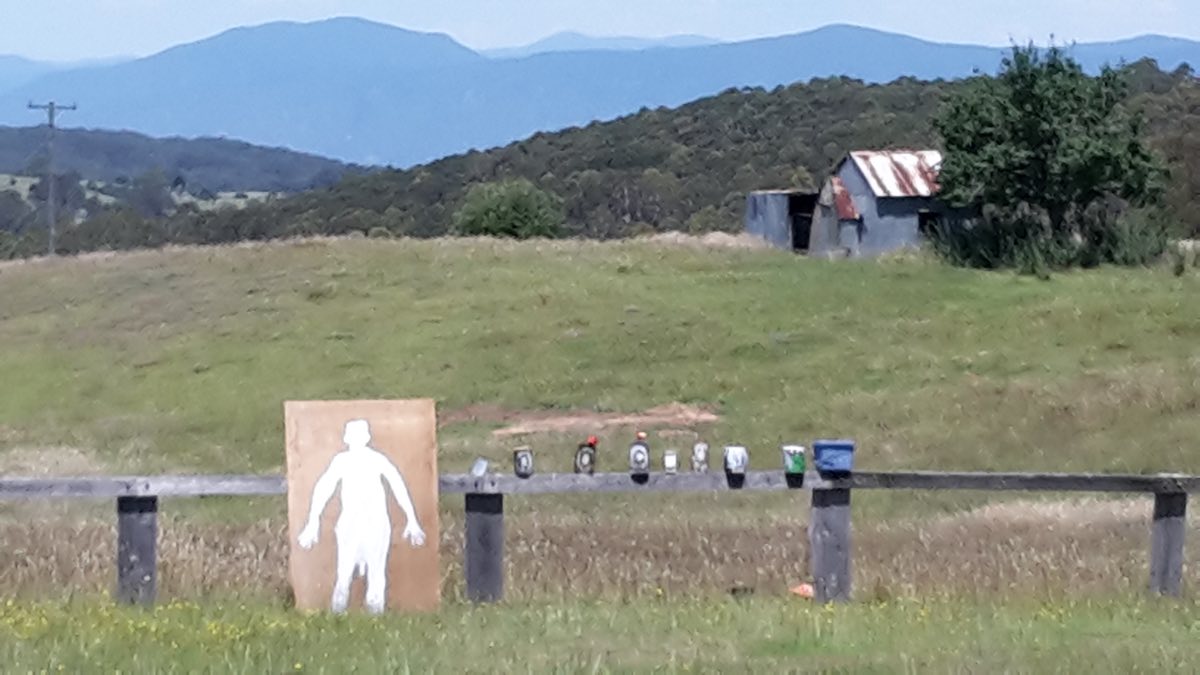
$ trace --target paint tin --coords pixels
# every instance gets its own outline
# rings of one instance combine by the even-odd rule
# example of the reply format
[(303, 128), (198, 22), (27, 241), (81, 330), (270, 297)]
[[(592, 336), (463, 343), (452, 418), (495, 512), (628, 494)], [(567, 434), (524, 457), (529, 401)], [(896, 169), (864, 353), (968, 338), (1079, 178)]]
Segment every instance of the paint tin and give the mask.
[(692, 472), (703, 473), (708, 472), (708, 461), (709, 447), (707, 443), (701, 442), (696, 442), (692, 448), (691, 463)]
[(678, 453), (674, 450), (668, 450), (664, 453), (663, 462), (663, 467), (666, 474), (676, 474), (678, 470)]
[(802, 445), (781, 445), (782, 459), (785, 473), (790, 474), (804, 474), (806, 470), (806, 448)]
[(523, 478), (529, 478), (534, 472), (532, 450), (527, 447), (522, 447), (515, 450), (513, 455), (514, 471), (517, 476)]
[(629, 452), (629, 467), (632, 474), (645, 474), (649, 472), (650, 456), (650, 451), (648, 446), (642, 441), (638, 441), (630, 445)]
[(577, 450), (574, 465), (575, 473), (592, 475), (595, 470), (595, 465), (596, 449), (589, 445), (582, 445)]
[(746, 472), (748, 465), (748, 451), (744, 446), (734, 445), (724, 447), (724, 459), (725, 469), (727, 473), (740, 475)]

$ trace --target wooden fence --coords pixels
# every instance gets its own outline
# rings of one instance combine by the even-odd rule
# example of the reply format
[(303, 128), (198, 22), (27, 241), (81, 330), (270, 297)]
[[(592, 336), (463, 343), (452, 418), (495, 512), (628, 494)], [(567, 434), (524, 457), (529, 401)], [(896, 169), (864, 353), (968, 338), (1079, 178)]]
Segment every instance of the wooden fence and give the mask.
[[(1179, 597), (1181, 590), (1186, 509), (1189, 493), (1200, 491), (1200, 475), (1132, 475), (916, 472), (860, 472), (834, 479), (811, 473), (801, 476), (775, 471), (751, 471), (737, 476), (723, 473), (577, 474), (543, 474), (522, 478), (512, 475), (441, 475), (439, 482), (441, 494), (465, 494), (465, 527), (464, 564), (467, 598), (478, 603), (502, 600), (504, 592), (504, 496), (599, 492), (689, 492), (786, 490), (810, 492), (811, 508), (809, 523), (810, 570), (817, 602), (845, 602), (851, 595), (851, 491), (858, 489), (948, 490), (1146, 493), (1155, 495), (1151, 521), (1149, 586), (1152, 593)], [(51, 478), (0, 478), (0, 499), (67, 498), (116, 498), (118, 526), (116, 599), (125, 603), (153, 604), (156, 591), (156, 552), (158, 497), (281, 495), (287, 491), (283, 476), (208, 476), (187, 476)]]

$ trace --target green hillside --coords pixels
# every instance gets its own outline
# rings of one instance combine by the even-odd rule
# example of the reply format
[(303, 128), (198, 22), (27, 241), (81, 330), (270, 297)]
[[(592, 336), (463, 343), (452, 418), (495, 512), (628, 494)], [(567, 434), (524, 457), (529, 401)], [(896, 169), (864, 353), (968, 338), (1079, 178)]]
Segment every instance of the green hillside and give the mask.
[[(837, 264), (744, 247), (730, 237), (600, 242), (305, 240), (0, 263), (0, 475), (61, 475), (136, 472), (275, 472), (283, 465), (282, 404), (286, 399), (432, 396), (438, 400), (440, 470), (463, 471), (481, 454), (506, 468), (514, 444), (532, 444), (539, 471), (569, 470), (574, 444), (588, 432), (601, 435), (600, 467), (619, 471), (633, 426), (605, 425), (611, 416), (680, 409), (713, 413), (716, 423), (667, 420), (647, 426), (654, 451), (705, 440), (747, 444), (755, 467), (778, 467), (778, 443), (830, 435), (854, 437), (861, 468), (1200, 472), (1199, 275), (1159, 269), (1101, 269), (1056, 275), (1050, 281), (956, 269), (914, 258)], [(786, 591), (807, 576), (806, 507), (792, 494), (549, 496), (506, 500), (507, 605), (476, 610), (462, 604), (462, 499), (445, 497), (440, 512), (443, 610), (433, 617), (391, 617), (383, 623), (298, 616), (288, 610), (286, 518), (282, 498), (164, 499), (159, 552), (161, 610), (133, 614), (96, 599), (112, 587), (113, 504), (7, 504), (0, 508), (0, 587), (12, 600), (0, 605), (0, 653), (8, 664), (125, 669), (319, 670), (330, 657), (374, 671), (412, 666), (453, 671), (507, 664), (634, 670), (667, 660), (700, 670), (748, 666), (773, 671), (800, 660), (826, 668), (913, 668), (1043, 670), (1063, 659), (1120, 671), (1183, 666), (1194, 654), (1178, 646), (1197, 619), (1194, 601), (1169, 608), (1141, 600), (1147, 573), (1149, 498), (860, 491), (854, 497), (855, 606), (815, 609)], [(347, 650), (349, 639), (415, 647)], [(734, 585), (755, 589), (752, 599), (729, 600)], [(1200, 583), (1197, 565), (1188, 565), (1184, 588)], [(1200, 542), (1189, 536), (1186, 559), (1197, 560)], [(545, 635), (546, 649), (529, 647), (529, 635)], [(705, 651), (677, 636), (704, 636)], [(523, 424), (524, 434), (495, 433)]]
[[(631, 413), (675, 401), (710, 408), (722, 419), (704, 432), (717, 442), (737, 439), (755, 449), (754, 463), (772, 467), (778, 442), (833, 434), (859, 438), (865, 467), (1144, 471), (1200, 471), (1196, 341), (1200, 334), (1196, 274), (1176, 278), (1167, 270), (1109, 270), (1062, 275), (1049, 282), (956, 270), (916, 261), (846, 266), (799, 260), (785, 253), (643, 243), (498, 243), (485, 240), (433, 241), (313, 240), (282, 244), (186, 249), (7, 264), (0, 269), (0, 367), (12, 385), (0, 389), (0, 448), (59, 445), (78, 449), (108, 471), (267, 471), (281, 468), (281, 404), (288, 398), (432, 396), (447, 419), (467, 420), (470, 406), (491, 405), (513, 413), (582, 411)], [(487, 435), (488, 415), (480, 421), (448, 427), (445, 469), (464, 469), (476, 452), (505, 457), (508, 446)], [(621, 444), (627, 430), (610, 430), (609, 447)], [(570, 452), (554, 458), (566, 469)]]

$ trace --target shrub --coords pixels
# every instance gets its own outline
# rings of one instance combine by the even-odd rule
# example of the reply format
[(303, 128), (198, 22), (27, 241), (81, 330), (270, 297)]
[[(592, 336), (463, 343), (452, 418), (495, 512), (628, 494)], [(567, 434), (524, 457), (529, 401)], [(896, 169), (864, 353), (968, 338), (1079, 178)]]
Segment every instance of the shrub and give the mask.
[(539, 189), (528, 180), (521, 179), (492, 183), (477, 184), (468, 191), (463, 204), (453, 217), (455, 232), (459, 235), (509, 237), (521, 239), (559, 236), (565, 217), (561, 199), (551, 193)]

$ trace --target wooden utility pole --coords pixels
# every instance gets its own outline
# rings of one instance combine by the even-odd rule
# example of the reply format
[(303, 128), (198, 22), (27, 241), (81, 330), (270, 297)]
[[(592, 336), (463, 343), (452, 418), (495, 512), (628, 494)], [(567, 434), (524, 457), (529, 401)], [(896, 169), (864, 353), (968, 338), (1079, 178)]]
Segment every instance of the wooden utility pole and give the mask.
[(30, 109), (46, 111), (48, 120), (47, 153), (47, 178), (48, 186), (47, 201), (48, 251), (51, 256), (56, 255), (56, 179), (54, 171), (54, 139), (57, 115), (61, 111), (78, 109), (76, 105), (60, 105), (53, 101), (46, 104), (35, 104), (31, 102), (27, 105)]

